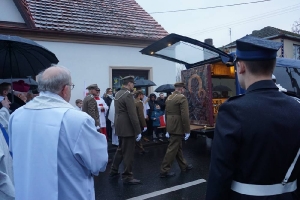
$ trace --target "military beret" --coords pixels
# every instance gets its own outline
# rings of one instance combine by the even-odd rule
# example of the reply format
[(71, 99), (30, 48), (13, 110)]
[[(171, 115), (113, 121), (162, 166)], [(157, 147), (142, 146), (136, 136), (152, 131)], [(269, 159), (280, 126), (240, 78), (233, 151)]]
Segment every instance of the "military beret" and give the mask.
[(244, 60), (248, 61), (255, 60), (268, 60), (275, 59), (277, 56), (277, 52), (280, 48), (282, 45), (281, 43), (265, 39), (255, 37), (248, 35), (236, 41), (236, 59)]
[(185, 83), (181, 82), (178, 82), (174, 84), (174, 87), (184, 87), (185, 89)]
[(99, 89), (97, 84), (92, 84), (90, 85), (85, 89), (91, 90), (89, 89), (95, 89), (95, 90)]
[(134, 76), (126, 76), (122, 78), (119, 80), (125, 81), (126, 80), (130, 82), (135, 83), (134, 78)]

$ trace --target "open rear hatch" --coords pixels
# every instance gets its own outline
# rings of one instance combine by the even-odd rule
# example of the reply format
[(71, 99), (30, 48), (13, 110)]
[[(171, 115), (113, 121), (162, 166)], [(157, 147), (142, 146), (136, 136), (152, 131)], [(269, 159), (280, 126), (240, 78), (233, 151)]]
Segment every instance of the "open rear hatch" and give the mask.
[(232, 56), (210, 45), (191, 38), (179, 35), (173, 33), (157, 41), (145, 48), (140, 51), (143, 54), (160, 58), (164, 59), (185, 65), (187, 69), (203, 65), (222, 61), (224, 64), (232, 60)]

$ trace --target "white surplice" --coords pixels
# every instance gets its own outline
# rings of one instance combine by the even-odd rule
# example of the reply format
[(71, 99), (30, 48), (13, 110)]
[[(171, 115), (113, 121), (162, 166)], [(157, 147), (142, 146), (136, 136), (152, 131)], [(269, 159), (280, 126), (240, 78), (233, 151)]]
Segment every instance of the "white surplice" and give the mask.
[(10, 148), (13, 153), (13, 160), (16, 194), (16, 200), (55, 200), (74, 199), (91, 200), (95, 199), (93, 175), (97, 175), (101, 171), (105, 171), (108, 159), (107, 148), (107, 144), (105, 136), (97, 131), (94, 125), (94, 121), (90, 116), (83, 112), (75, 110), (73, 106), (65, 101), (58, 95), (48, 92), (41, 92), (40, 96), (36, 97), (24, 106), (18, 109), (11, 115), (9, 123), (10, 141)]
[(111, 121), (112, 135), (112, 144), (115, 145), (119, 145), (118, 137), (115, 133), (115, 128), (114, 124), (115, 112), (114, 100), (112, 100), (108, 115), (108, 119)]
[[(14, 180), (13, 175), (13, 168), (12, 164), (13, 164), (12, 158), (9, 152), (8, 146), (3, 134), (0, 129), (0, 199), (3, 200), (13, 200), (15, 196), (15, 190), (13, 180)], [(3, 106), (0, 110), (0, 122), (6, 131), (7, 133), (8, 131), (8, 123), (9, 117), (10, 115), (8, 109), (4, 108)]]
[[(107, 105), (103, 99), (99, 97), (99, 99), (96, 99), (95, 97), (95, 99), (97, 102), (98, 109), (100, 122), (100, 127), (102, 128), (106, 127), (106, 117), (105, 117), (108, 110), (108, 106)], [(101, 111), (100, 107), (101, 107), (100, 105), (101, 103), (104, 108), (104, 112)]]

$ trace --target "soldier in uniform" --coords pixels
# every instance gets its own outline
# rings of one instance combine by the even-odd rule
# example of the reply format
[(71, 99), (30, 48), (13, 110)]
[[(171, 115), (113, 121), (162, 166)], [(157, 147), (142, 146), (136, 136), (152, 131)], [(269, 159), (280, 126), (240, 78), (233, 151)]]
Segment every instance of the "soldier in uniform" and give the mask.
[(141, 180), (134, 179), (132, 169), (134, 159), (135, 141), (139, 141), (141, 138), (141, 130), (139, 121), (137, 115), (135, 103), (131, 93), (134, 87), (134, 77), (128, 76), (123, 78), (123, 86), (120, 91), (116, 94), (114, 102), (115, 110), (115, 122), (114, 120), (116, 134), (119, 138), (119, 145), (116, 151), (111, 168), (110, 175), (111, 178), (115, 177), (119, 175), (118, 171), (120, 163), (121, 163), (123, 159), (124, 166), (124, 170), (122, 176), (123, 184), (128, 184), (132, 185), (141, 184)]
[[(136, 107), (136, 110), (140, 125), (141, 129), (141, 132), (145, 132), (147, 130), (147, 126), (146, 121), (144, 115), (144, 108), (142, 100), (144, 96), (143, 91), (141, 90), (137, 90), (136, 92), (135, 90), (134, 97), (136, 99), (134, 99)], [(138, 153), (143, 154), (148, 153), (148, 151), (147, 151), (143, 148), (142, 141), (136, 141), (136, 146), (139, 148), (140, 152)]]
[(170, 137), (170, 141), (168, 146), (167, 151), (163, 160), (160, 171), (160, 177), (163, 178), (174, 176), (176, 174), (173, 172), (169, 172), (169, 171), (174, 160), (176, 158), (180, 168), (182, 172), (183, 171), (191, 170), (193, 167), (192, 165), (187, 163), (183, 156), (182, 149), (182, 137), (185, 136), (184, 138), (186, 141), (189, 137), (190, 133), (189, 112), (187, 99), (183, 94), (185, 85), (181, 82), (174, 84), (175, 90), (172, 95), (169, 96), (166, 101), (165, 115), (166, 121), (166, 132), (167, 130), (166, 137)]
[(99, 116), (98, 108), (96, 100), (95, 101), (94, 97), (97, 91), (95, 90), (99, 89), (97, 85), (98, 84), (93, 84), (85, 88), (89, 90), (89, 95), (86, 96), (83, 101), (82, 110), (92, 117), (95, 121), (95, 126), (98, 128), (96, 129), (100, 129), (100, 125)]
[(246, 36), (236, 41), (237, 47), (235, 65), (239, 82), (242, 88), (246, 90), (246, 94), (229, 98), (227, 102), (223, 103), (220, 107), (216, 124), (212, 149), (210, 169), (206, 197), (207, 200), (234, 200), (238, 199), (255, 200), (263, 199), (292, 200), (300, 198), (296, 193), (297, 185), (297, 179), (300, 180), (300, 162), (298, 158), (300, 151), (300, 101), (280, 92), (272, 80), (272, 73), (276, 64), (277, 51), (281, 47), (281, 43), (249, 36)]

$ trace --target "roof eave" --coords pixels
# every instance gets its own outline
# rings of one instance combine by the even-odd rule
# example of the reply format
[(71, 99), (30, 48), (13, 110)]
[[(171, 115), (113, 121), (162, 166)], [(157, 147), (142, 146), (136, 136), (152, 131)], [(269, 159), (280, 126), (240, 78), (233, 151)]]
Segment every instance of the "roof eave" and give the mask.
[(34, 40), (41, 40), (59, 41), (83, 43), (102, 43), (107, 44), (105, 43), (113, 44), (141, 46), (142, 47), (146, 46), (160, 39), (161, 38), (153, 38), (131, 37), (122, 37), (107, 35), (84, 33), (69, 32), (63, 31), (42, 30), (37, 28), (33, 29), (26, 27), (26, 28), (7, 26), (3, 26), (2, 27), (0, 23), (0, 33), (2, 34), (17, 35), (23, 37), (27, 37)]
[(29, 28), (35, 28), (35, 24), (32, 19), (31, 16), (32, 15), (28, 13), (26, 9), (22, 3), (22, 1), (20, 0), (13, 0), (13, 1), (15, 4), (17, 8), (20, 13), (26, 24)]

